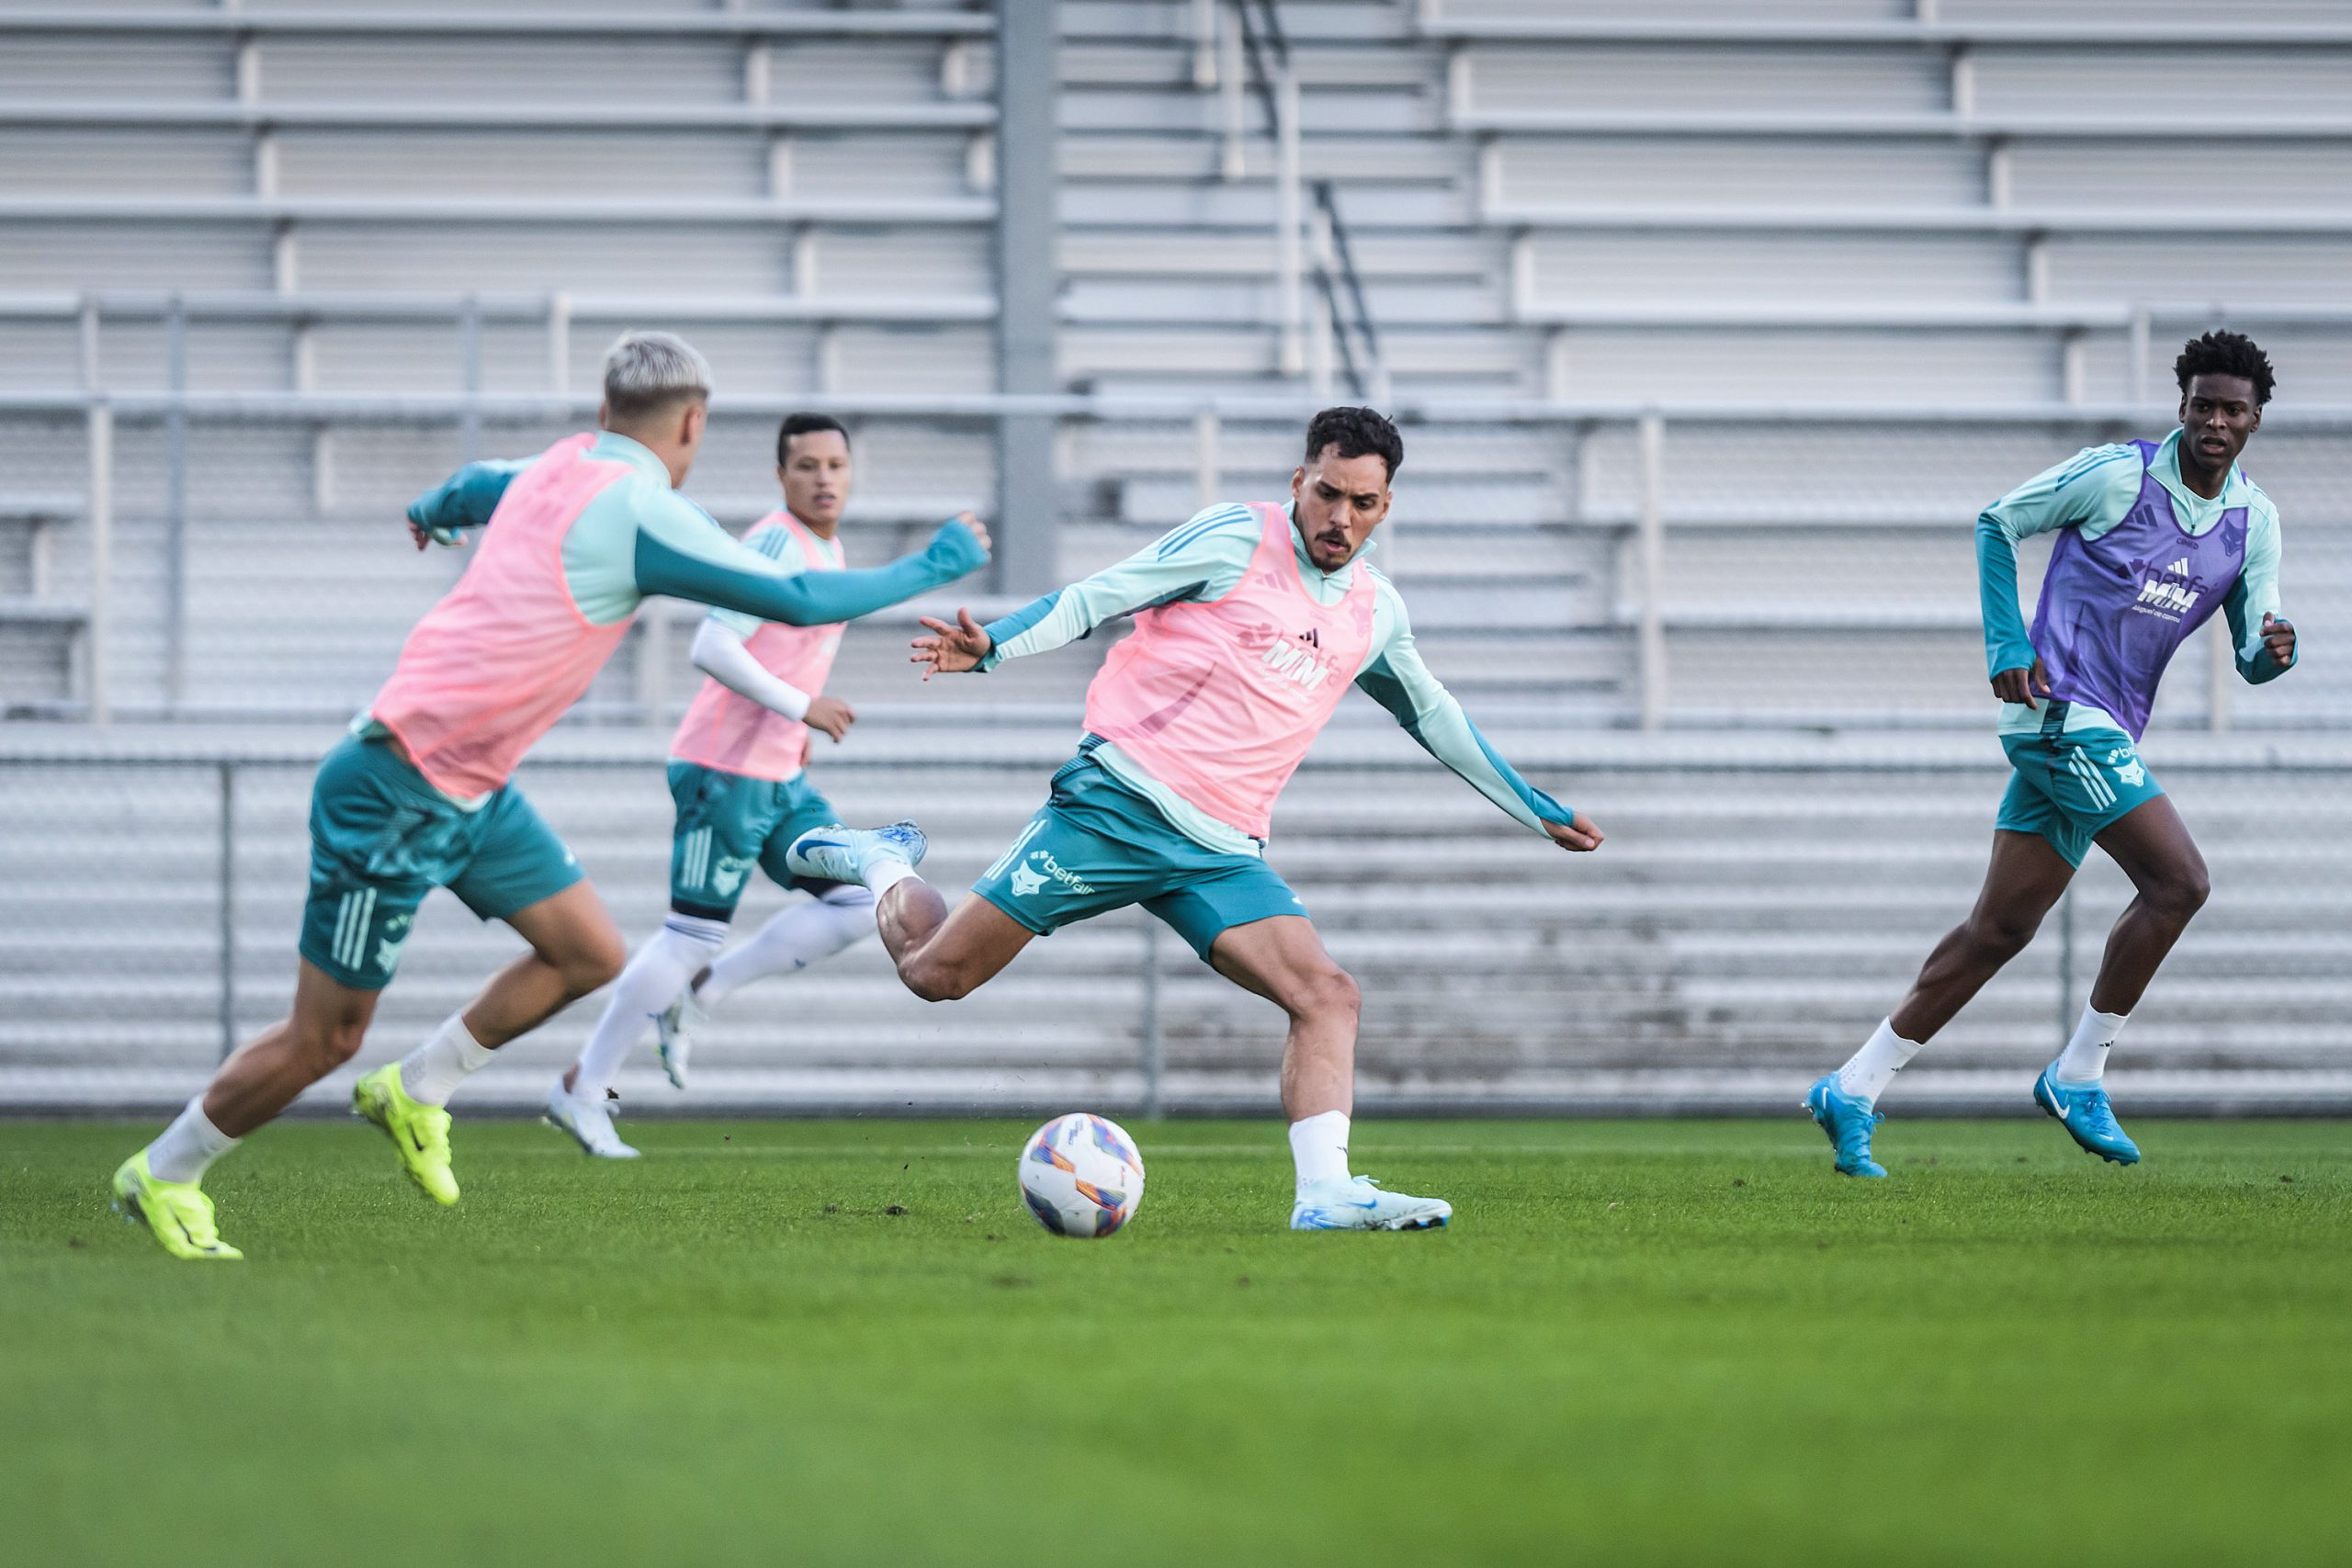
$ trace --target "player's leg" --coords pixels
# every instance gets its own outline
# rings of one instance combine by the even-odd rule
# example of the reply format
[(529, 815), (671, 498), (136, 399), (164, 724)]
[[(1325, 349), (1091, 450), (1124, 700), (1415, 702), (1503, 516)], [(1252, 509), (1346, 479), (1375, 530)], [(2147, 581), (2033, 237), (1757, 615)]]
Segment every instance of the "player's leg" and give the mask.
[(341, 984), (306, 958), (299, 963), (295, 998), (288, 1015), (245, 1043), (223, 1063), (209, 1084), (159, 1136), (119, 1168), (113, 1180), (116, 1202), (130, 1217), (145, 1221), (167, 1250), (183, 1258), (235, 1259), (243, 1254), (219, 1239), (212, 1205), (199, 1185), (209, 1167), (246, 1136), (276, 1117), (303, 1091), (356, 1055), (376, 1007), (379, 991)]
[[(1347, 1160), (1355, 1050), (1361, 999), (1356, 983), (1329, 953), (1312, 922), (1293, 911), (1225, 926), (1207, 942), (1206, 959), (1220, 974), (1281, 1007), (1288, 1021), (1280, 1086), (1296, 1168), (1293, 1229), (1428, 1229), (1446, 1225), (1453, 1211), (1446, 1201), (1384, 1191), (1370, 1178), (1351, 1176)], [(1257, 890), (1237, 877), (1232, 886), (1204, 890), (1196, 886), (1148, 906), (1191, 939), (1201, 931), (1209, 900), (1232, 901)], [(1282, 886), (1272, 868), (1263, 868), (1261, 881)], [(1281, 894), (1296, 909), (1285, 886)]]
[(925, 1001), (958, 1000), (1001, 972), (1037, 933), (981, 896), (966, 897), (950, 912), (937, 891), (917, 877), (901, 881), (877, 901), (876, 915), (881, 937), (908, 988)]
[(712, 956), (675, 993), (656, 1021), (661, 1060), (674, 1087), (684, 1089), (693, 1043), (712, 1010), (737, 988), (770, 976), (797, 973), (875, 933), (874, 895), (862, 886), (797, 876), (787, 864), (790, 846), (801, 833), (834, 824), (839, 815), (804, 776), (775, 786), (781, 814), (757, 848), (758, 865), (777, 885), (810, 893), (813, 901), (787, 906), (731, 951)]
[[(2142, 804), (2101, 831), (2095, 840), (2132, 879), (2136, 895), (2112, 928), (2090, 996), (2090, 1006), (2120, 1019), (2137, 1006), (2155, 972), (2210, 895), (2209, 873), (2200, 852), (2169, 798), (2160, 795)], [(2086, 1071), (2061, 1074), (2067, 1078), (2097, 1077), (2104, 1063), (2104, 1054), (2081, 1063)]]
[(2012, 826), (2020, 817), (2005, 809), (1979, 897), (1967, 918), (1938, 942), (1904, 999), (1847, 1063), (1812, 1084), (1804, 1102), (1836, 1149), (1835, 1168), (1843, 1175), (1876, 1178), (1886, 1174), (1871, 1156), (1871, 1131), (1879, 1118), (1875, 1104), (1902, 1067), (2011, 959), (2024, 950), (2071, 880), (2076, 866), (2046, 835)]
[[(2029, 945), (2042, 920), (2070, 883), (2076, 868), (2041, 835), (2001, 829), (1996, 831), (1987, 873), (1977, 900), (1967, 918), (1939, 942), (1889, 1021), (1900, 1041), (1923, 1046), (2012, 959)], [(1866, 1087), (1871, 1099), (1885, 1087), (1883, 1078)]]
[[(694, 976), (719, 953), (757, 852), (781, 818), (776, 784), (687, 763), (672, 762), (668, 778), (675, 807), (670, 874), (670, 911), (662, 927), (629, 958), (581, 1054), (548, 1091), (545, 1119), (574, 1138), (593, 1157), (632, 1158), (638, 1154), (612, 1129), (611, 1083), (628, 1054), (684, 993)], [(673, 1063), (666, 1047), (662, 1055), (674, 1085), (684, 1088), (684, 1050)]]
[(298, 943), (300, 964), (290, 1013), (232, 1055), (163, 1135), (117, 1170), (113, 1188), (118, 1204), (145, 1219), (166, 1249), (180, 1257), (234, 1257), (236, 1250), (218, 1242), (210, 1205), (198, 1186), (207, 1168), (243, 1137), (275, 1117), (302, 1091), (340, 1066), (357, 1051), (381, 989), (391, 978), (419, 905), (444, 867), (445, 824), (432, 807), (438, 801), (388, 745), (348, 737), (323, 757), (315, 779), (309, 822), (311, 844), (309, 888)]
[(529, 942), (529, 951), (502, 968), (465, 1008), (453, 1014), (406, 1056), (362, 1077), (354, 1089), (353, 1110), (385, 1131), (409, 1176), (436, 1202), (454, 1203), (459, 1191), (450, 1165), (448, 1101), (466, 1078), (492, 1061), (497, 1049), (616, 976), (627, 954), (611, 916), (569, 851), (519, 790), (511, 784), (463, 823), (462, 854), (455, 854), (447, 885), (478, 917), (506, 922)]
[(1063, 810), (1066, 802), (1059, 789), (975, 884), (973, 894), (950, 910), (943, 896), (912, 870), (928, 844), (910, 822), (869, 831), (827, 829), (800, 836), (787, 854), (793, 874), (865, 886), (875, 895), (877, 929), (904, 985), (928, 1002), (960, 999), (1003, 970), (1033, 937), (1134, 901), (1153, 874), (1148, 857)]
[(796, 974), (877, 933), (876, 903), (870, 890), (857, 885), (826, 884), (806, 888), (812, 896), (809, 901), (786, 906), (744, 941), (710, 962), (694, 979), (689, 991), (699, 1010), (706, 1014), (736, 991), (763, 978)]
[[(589, 1156), (610, 1158), (635, 1158), (639, 1152), (621, 1140), (612, 1125), (613, 1080), (630, 1052), (678, 998), (696, 970), (719, 951), (729, 926), (724, 920), (687, 913), (673, 907), (662, 925), (629, 958), (614, 985), (602, 1015), (577, 1055), (548, 1090), (545, 1120), (573, 1137)], [(673, 1082), (683, 1088), (683, 1059), (673, 1072)]]
[(2132, 880), (2136, 895), (2112, 929), (2089, 999), (2068, 1043), (2035, 1082), (2035, 1102), (2064, 1125), (2080, 1146), (2115, 1164), (2136, 1164), (2141, 1153), (2117, 1122), (2103, 1082), (2108, 1055), (2155, 972), (2208, 897), (2208, 874), (2201, 855), (2169, 798), (2158, 793), (2136, 804), (2100, 830), (2096, 840)]
[(466, 1079), (493, 1060), (496, 1050), (617, 976), (625, 953), (619, 932), (592, 886), (576, 879), (570, 886), (502, 917), (530, 943), (530, 950), (501, 969), (464, 1009), (453, 1014), (410, 1054), (365, 1076), (354, 1086), (353, 1111), (384, 1130), (408, 1174), (426, 1194), (444, 1205), (457, 1202), (459, 1191), (451, 1163), (447, 1103)]

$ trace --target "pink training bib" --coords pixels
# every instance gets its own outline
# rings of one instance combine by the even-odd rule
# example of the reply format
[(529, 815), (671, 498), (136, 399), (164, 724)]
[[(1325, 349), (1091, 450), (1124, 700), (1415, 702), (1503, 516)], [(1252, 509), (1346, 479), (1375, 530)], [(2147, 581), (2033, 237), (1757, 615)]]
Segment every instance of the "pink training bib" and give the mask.
[[(804, 768), (809, 750), (809, 730), (805, 723), (789, 719), (710, 679), (704, 683), (686, 714), (670, 749), (673, 758), (731, 773), (780, 782), (795, 777)], [(747, 649), (774, 676), (814, 696), (822, 693), (840, 646), (844, 624), (801, 626), (765, 622), (744, 642)], [(843, 570), (844, 558), (840, 540), (822, 540), (786, 512), (778, 511), (763, 519), (744, 539), (749, 545), (764, 530), (780, 527), (793, 536), (809, 571)]]
[(1319, 604), (1302, 581), (1290, 519), (1278, 505), (1251, 503), (1262, 525), (1261, 537), (1238, 587), (1214, 603), (1178, 603), (1139, 613), (1131, 634), (1114, 649), (1088, 690), (1086, 726), (1204, 812), (1257, 839), (1269, 837), (1272, 805), (1360, 670), (1370, 649), (1376, 590), (1369, 571), (1359, 567), (1343, 599), (1332, 606)]
[(633, 471), (628, 463), (587, 457), (597, 437), (590, 432), (558, 442), (511, 482), (474, 547), (474, 558), (462, 578), (411, 631), (393, 673), (369, 710), (401, 744), (413, 763), (437, 789), (465, 798), (503, 786), (529, 749), (585, 691), (623, 638), (633, 615), (608, 626), (594, 625), (582, 614), (569, 589), (562, 556), (565, 535), (595, 496)]

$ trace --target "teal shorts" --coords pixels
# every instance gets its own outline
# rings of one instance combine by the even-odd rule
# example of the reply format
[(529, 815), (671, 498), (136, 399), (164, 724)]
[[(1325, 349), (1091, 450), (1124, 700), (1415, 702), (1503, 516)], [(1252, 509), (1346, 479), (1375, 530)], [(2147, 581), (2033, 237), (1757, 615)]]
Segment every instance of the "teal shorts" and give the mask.
[(299, 944), (300, 955), (344, 987), (379, 990), (390, 981), (417, 909), (433, 886), (447, 886), (481, 919), (503, 919), (570, 887), (583, 876), (574, 855), (511, 782), (473, 810), (463, 808), (437, 791), (384, 739), (345, 738), (322, 761), (314, 784), (311, 818), (311, 854), (309, 892)]
[(1305, 916), (1304, 905), (1280, 875), (1261, 858), (1212, 851), (1176, 830), (1152, 804), (1084, 756), (1057, 773), (1048, 802), (972, 888), (1021, 925), (1039, 934), (1136, 903), (1176, 931), (1204, 961), (1216, 937), (1227, 929), (1280, 915)]
[(2131, 737), (2119, 730), (2098, 728), (2067, 733), (2047, 725), (2041, 733), (2006, 735), (2002, 742), (2015, 770), (2000, 806), (1996, 825), (1998, 829), (2040, 834), (2072, 865), (2079, 866), (2097, 835), (2129, 812), (2164, 793), (2138, 754)]
[(672, 761), (667, 772), (676, 810), (671, 879), (672, 908), (685, 915), (731, 921), (753, 865), (781, 886), (820, 892), (835, 884), (795, 877), (786, 865), (786, 852), (799, 834), (841, 821), (831, 804), (802, 775), (786, 783), (759, 779), (681, 761)]

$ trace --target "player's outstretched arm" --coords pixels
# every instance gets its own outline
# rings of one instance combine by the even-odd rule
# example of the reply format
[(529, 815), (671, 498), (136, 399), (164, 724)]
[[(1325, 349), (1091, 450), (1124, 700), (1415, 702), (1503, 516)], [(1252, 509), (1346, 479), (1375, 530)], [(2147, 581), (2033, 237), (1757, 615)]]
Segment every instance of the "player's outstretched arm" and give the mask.
[(995, 646), (989, 631), (976, 622), (968, 610), (959, 607), (956, 625), (928, 616), (920, 618), (926, 634), (912, 640), (911, 662), (922, 667), (922, 679), (927, 682), (935, 674), (960, 673), (978, 669)]
[(922, 667), (924, 675), (991, 670), (1007, 660), (1049, 651), (1089, 635), (1100, 624), (1140, 610), (1186, 600), (1216, 600), (1238, 583), (1260, 536), (1258, 521), (1247, 506), (1234, 505), (1209, 508), (1138, 552), (1083, 580), (1046, 594), (983, 627), (959, 609), (957, 626), (926, 618), (927, 635), (913, 640), (911, 662)]
[(855, 619), (954, 581), (984, 565), (989, 558), (989, 532), (969, 513), (941, 525), (927, 547), (880, 568), (833, 572), (786, 572), (774, 560), (743, 546), (683, 498), (640, 520), (635, 541), (634, 578), (641, 595), (669, 595), (793, 626), (826, 625)]
[(406, 515), (410, 535), (420, 551), (430, 543), (460, 547), (469, 541), (463, 530), (486, 525), (513, 479), (528, 466), (528, 459), (480, 461), (464, 466), (441, 484), (419, 496), (407, 509)]
[(715, 616), (707, 618), (697, 632), (690, 655), (693, 665), (729, 690), (788, 719), (803, 722), (840, 742), (856, 718), (853, 707), (841, 699), (809, 694), (774, 674), (748, 649), (741, 634)]
[(1418, 653), (1400, 603), (1390, 596), (1394, 625), (1385, 644), (1379, 647), (1357, 678), (1357, 685), (1385, 707), (1412, 738), (1439, 761), (1523, 825), (1568, 851), (1588, 852), (1598, 849), (1606, 838), (1597, 824), (1527, 782), (1478, 732), (1454, 697), (1429, 671)]

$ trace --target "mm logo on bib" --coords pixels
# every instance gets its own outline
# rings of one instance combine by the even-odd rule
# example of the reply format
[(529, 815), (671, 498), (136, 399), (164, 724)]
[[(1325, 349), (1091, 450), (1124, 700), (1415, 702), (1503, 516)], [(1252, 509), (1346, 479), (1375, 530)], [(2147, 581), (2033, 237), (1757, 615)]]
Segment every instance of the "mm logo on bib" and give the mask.
[(1333, 675), (1333, 667), (1323, 653), (1318, 628), (1287, 637), (1278, 637), (1261, 654), (1260, 662), (1273, 672), (1287, 677), (1301, 692), (1314, 692)]

